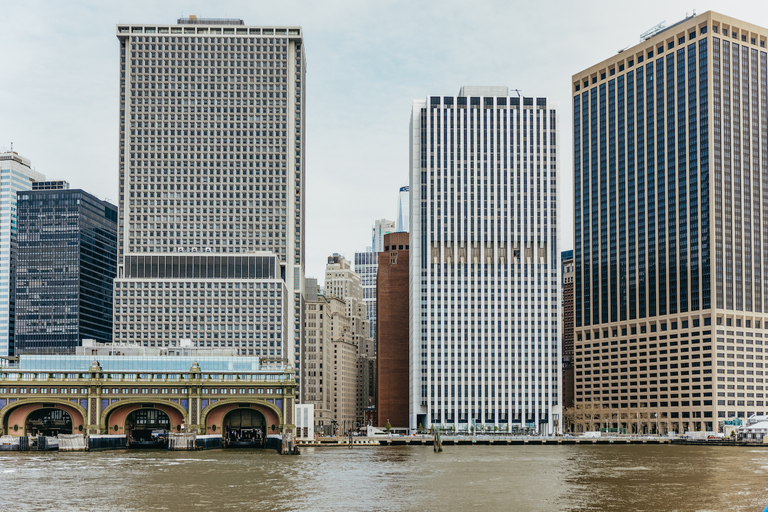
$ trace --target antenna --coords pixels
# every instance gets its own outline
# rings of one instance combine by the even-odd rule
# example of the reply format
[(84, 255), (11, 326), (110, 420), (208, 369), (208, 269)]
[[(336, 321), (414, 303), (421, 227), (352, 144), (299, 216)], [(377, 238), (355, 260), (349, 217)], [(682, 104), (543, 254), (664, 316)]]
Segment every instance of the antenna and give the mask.
[(521, 93), (522, 91), (518, 89), (512, 89), (512, 91), (516, 92), (519, 98), (520, 96), (521, 98)]
[[(666, 28), (666, 21), (662, 21), (648, 30), (640, 34), (640, 41), (642, 42), (652, 37), (659, 32)], [(687, 12), (686, 15), (687, 18)]]

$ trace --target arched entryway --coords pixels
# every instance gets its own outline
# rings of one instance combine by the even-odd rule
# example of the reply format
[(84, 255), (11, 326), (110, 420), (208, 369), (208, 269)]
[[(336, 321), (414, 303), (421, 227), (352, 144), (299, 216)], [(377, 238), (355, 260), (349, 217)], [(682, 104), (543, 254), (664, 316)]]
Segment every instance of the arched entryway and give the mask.
[(240, 408), (229, 411), (224, 418), (222, 426), (225, 443), (227, 447), (261, 447), (264, 443), (267, 430), (267, 422), (264, 415), (260, 412), (251, 408)]
[(25, 434), (33, 436), (47, 436), (54, 437), (60, 434), (73, 434), (73, 425), (72, 418), (69, 413), (61, 409), (51, 408), (42, 408), (32, 411), (27, 417), (25, 423)]
[(167, 445), (168, 434), (171, 429), (171, 421), (168, 415), (164, 411), (153, 408), (140, 408), (131, 412), (126, 416), (125, 423), (125, 430), (129, 446), (136, 448), (142, 447), (147, 448), (161, 448)]
[[(12, 436), (21, 436), (34, 435), (31, 428), (37, 431), (44, 429), (43, 419), (47, 411), (61, 411), (68, 416), (70, 433), (80, 433), (84, 431), (84, 422), (85, 410), (78, 405), (61, 400), (51, 400), (43, 403), (27, 401), (14, 403), (14, 407), (8, 407), (0, 410), (0, 431)], [(51, 413), (51, 417), (47, 421), (51, 431), (58, 430), (58, 433), (64, 434), (68, 433), (65, 429), (57, 428), (67, 426), (65, 416), (59, 413)], [(31, 424), (30, 417), (34, 420)]]

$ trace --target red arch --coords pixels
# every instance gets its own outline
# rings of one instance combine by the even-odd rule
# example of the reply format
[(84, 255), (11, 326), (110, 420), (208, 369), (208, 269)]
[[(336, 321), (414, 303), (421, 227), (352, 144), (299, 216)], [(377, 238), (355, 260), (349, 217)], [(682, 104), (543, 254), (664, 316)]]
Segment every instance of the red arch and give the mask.
[[(53, 407), (44, 407), (42, 403), (37, 403), (33, 404), (27, 404), (20, 406), (13, 410), (8, 416), (8, 434), (14, 436), (26, 436), (26, 419), (31, 412), (40, 409), (59, 409), (65, 411), (70, 415), (72, 421), (73, 433), (79, 432), (81, 427), (84, 429), (84, 419), (81, 413), (73, 407), (61, 404), (53, 404)], [(18, 425), (18, 430), (14, 432), (14, 425)]]
[[(222, 425), (226, 414), (235, 409), (240, 408), (238, 403), (229, 403), (231, 404), (212, 405), (213, 409), (207, 414), (206, 421), (206, 434), (211, 434), (222, 433)], [(267, 434), (276, 434), (280, 432), (280, 422), (278, 416), (275, 411), (268, 407), (260, 404), (251, 404), (250, 408), (255, 410), (264, 415), (267, 426)], [(270, 427), (275, 424), (276, 430), (272, 431)], [(212, 430), (215, 424), (216, 430)]]
[[(125, 435), (125, 423), (128, 415), (134, 411), (142, 408), (142, 403), (136, 403), (119, 406), (110, 413), (106, 422), (107, 427), (110, 434)], [(152, 404), (153, 408), (166, 413), (170, 420), (172, 430), (176, 429), (177, 425), (184, 423), (184, 419), (181, 413), (176, 408), (161, 404)]]

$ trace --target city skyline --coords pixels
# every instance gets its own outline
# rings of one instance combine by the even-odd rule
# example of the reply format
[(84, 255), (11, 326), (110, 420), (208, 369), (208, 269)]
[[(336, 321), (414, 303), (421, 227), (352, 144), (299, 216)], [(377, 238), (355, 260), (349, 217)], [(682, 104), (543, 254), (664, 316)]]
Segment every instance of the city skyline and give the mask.
[[(322, 277), (326, 254), (338, 252), (351, 259), (365, 244), (371, 218), (394, 218), (398, 189), (408, 183), (407, 138), (403, 131), (412, 100), (430, 94), (453, 94), (464, 83), (507, 84), (525, 94), (542, 94), (561, 104), (561, 116), (570, 113), (569, 83), (571, 74), (606, 56), (602, 41), (615, 41), (616, 50), (636, 43), (640, 33), (665, 19), (671, 25), (692, 11), (689, 3), (657, 1), (626, 22), (621, 6), (610, 2), (595, 3), (587, 8), (560, 1), (545, 4), (562, 15), (549, 21), (547, 32), (557, 37), (539, 37), (541, 25), (525, 23), (510, 31), (510, 20), (531, 18), (539, 13), (542, 5), (516, 6), (501, 2), (481, 2), (468, 9), (458, 2), (448, 2), (436, 13), (428, 5), (407, 5), (413, 15), (403, 17), (404, 4), (395, 2), (369, 7), (347, 2), (305, 6), (299, 3), (263, 4), (256, 9), (248, 2), (231, 2), (221, 9), (202, 2), (131, 3), (82, 2), (72, 6), (46, 2), (6, 5), (5, 19), (14, 19), (0, 35), (0, 47), (13, 74), (0, 91), (0, 102), (5, 122), (0, 125), (0, 149), (11, 146), (51, 179), (68, 179), (74, 188), (85, 188), (102, 199), (118, 201), (118, 89), (114, 82), (116, 74), (114, 28), (117, 23), (163, 23), (191, 14), (206, 17), (238, 17), (253, 25), (302, 25), (308, 47), (307, 188), (316, 192), (307, 196), (307, 276)], [(571, 151), (563, 151), (559, 194), (565, 214), (561, 214), (561, 248), (571, 248), (571, 193)], [(754, 1), (729, 7), (728, 15), (766, 25), (754, 16)], [(89, 160), (65, 157), (74, 148), (89, 147)], [(512, 48), (501, 66), (493, 48)], [(345, 226), (331, 237), (326, 236), (320, 226)], [(571, 126), (563, 122), (561, 143), (571, 140)], [(345, 209), (327, 209), (324, 205), (345, 203)], [(376, 179), (377, 191), (371, 195), (369, 184)], [(715, 6), (698, 4), (699, 13)], [(78, 120), (77, 130), (70, 129), (73, 118)]]

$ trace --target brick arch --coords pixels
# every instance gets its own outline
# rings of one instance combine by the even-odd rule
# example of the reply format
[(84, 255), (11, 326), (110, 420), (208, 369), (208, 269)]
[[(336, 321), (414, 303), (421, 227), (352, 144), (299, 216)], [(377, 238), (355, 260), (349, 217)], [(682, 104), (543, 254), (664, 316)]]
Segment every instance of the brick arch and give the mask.
[[(47, 399), (20, 400), (11, 404), (0, 410), (0, 432), (5, 432), (9, 435), (16, 436), (25, 436), (26, 419), (31, 412), (40, 409), (59, 409), (68, 413), (71, 419), (74, 433), (80, 432), (79, 426), (83, 428), (82, 432), (85, 432), (85, 418), (87, 414), (84, 408), (79, 405), (64, 399), (56, 398), (45, 398)], [(19, 429), (16, 431), (13, 430), (14, 425), (18, 425)], [(55, 407), (44, 407), (44, 405), (53, 404)]]
[(129, 414), (135, 410), (142, 409), (144, 404), (151, 404), (153, 408), (161, 411), (167, 414), (170, 420), (172, 430), (176, 429), (176, 426), (186, 422), (187, 412), (184, 408), (177, 404), (172, 402), (158, 402), (150, 400), (132, 399), (127, 399), (111, 404), (102, 411), (101, 420), (101, 427), (105, 429), (110, 434), (125, 435), (125, 423)]
[[(258, 411), (264, 416), (267, 426), (267, 434), (277, 434), (282, 432), (282, 412), (274, 405), (266, 402), (258, 401), (259, 402), (233, 399), (228, 399), (224, 400), (220, 400), (215, 403), (210, 405), (203, 410), (201, 422), (205, 429), (205, 434), (217, 434), (221, 432), (222, 428), (222, 423), (227, 414), (233, 410), (238, 409), (240, 404), (249, 403), (251, 409)], [(269, 430), (274, 423), (276, 430), (274, 431)], [(212, 430), (215, 424), (216, 430)]]

